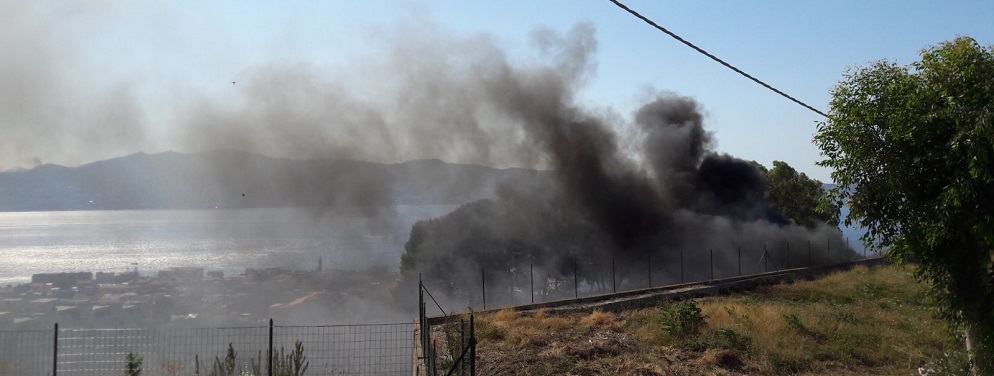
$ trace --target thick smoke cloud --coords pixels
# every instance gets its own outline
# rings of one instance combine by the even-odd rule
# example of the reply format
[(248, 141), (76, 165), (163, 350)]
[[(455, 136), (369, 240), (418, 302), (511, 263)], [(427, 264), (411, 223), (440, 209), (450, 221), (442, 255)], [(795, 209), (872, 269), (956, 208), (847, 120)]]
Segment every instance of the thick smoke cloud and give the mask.
[[(619, 124), (575, 103), (576, 91), (593, 66), (596, 44), (591, 27), (578, 26), (565, 37), (545, 38), (544, 51), (554, 50), (568, 58), (551, 57), (553, 64), (542, 67), (519, 67), (502, 60), (489, 61), (486, 69), (479, 72), (485, 88), (485, 99), (525, 131), (526, 146), (545, 156), (559, 183), (552, 195), (561, 195), (562, 210), (592, 223), (610, 239), (616, 252), (650, 253), (663, 241), (668, 244), (683, 244), (687, 233), (710, 233), (712, 238), (723, 238), (727, 233), (702, 224), (707, 222), (693, 217), (726, 219), (735, 222), (762, 222), (776, 228), (790, 223), (769, 210), (764, 200), (767, 183), (765, 175), (752, 163), (713, 151), (710, 133), (706, 132), (700, 107), (693, 99), (663, 93), (634, 112), (634, 124)], [(725, 246), (746, 241), (743, 237), (728, 233)], [(641, 143), (630, 149), (620, 139), (641, 139)], [(547, 44), (554, 40), (561, 45), (553, 48)]]
[[(575, 96), (592, 70), (596, 46), (592, 28), (580, 24), (564, 37), (544, 38), (543, 51), (554, 51), (548, 65), (526, 66), (513, 63), (498, 55), (477, 64), (471, 83), (482, 88), (477, 104), (505, 117), (512, 129), (524, 132), (521, 147), (529, 155), (538, 155), (556, 177), (553, 183), (534, 191), (506, 186), (499, 200), (474, 203), (438, 220), (419, 223), (413, 228), (401, 267), (410, 277), (421, 271), (428, 280), (441, 279), (450, 282), (442, 291), (451, 294), (476, 284), (480, 267), (505, 276), (503, 281), (491, 281), (506, 290), (520, 272), (538, 264), (542, 274), (563, 277), (574, 261), (589, 269), (620, 261), (623, 276), (640, 262), (653, 259), (672, 265), (687, 256), (693, 260), (684, 271), (695, 278), (703, 278), (710, 265), (700, 257), (718, 251), (714, 267), (724, 274), (733, 268), (738, 250), (744, 249), (745, 262), (769, 261), (784, 266), (790, 246), (813, 248), (823, 263), (830, 256), (827, 248), (843, 244), (839, 230), (823, 224), (813, 229), (797, 226), (770, 209), (764, 197), (769, 183), (757, 164), (716, 152), (705, 126), (701, 106), (691, 98), (662, 92), (636, 111), (630, 124), (580, 105)], [(603, 286), (605, 276), (587, 275), (586, 283)], [(847, 252), (836, 252), (836, 261), (848, 256)], [(642, 275), (645, 266), (634, 273)]]

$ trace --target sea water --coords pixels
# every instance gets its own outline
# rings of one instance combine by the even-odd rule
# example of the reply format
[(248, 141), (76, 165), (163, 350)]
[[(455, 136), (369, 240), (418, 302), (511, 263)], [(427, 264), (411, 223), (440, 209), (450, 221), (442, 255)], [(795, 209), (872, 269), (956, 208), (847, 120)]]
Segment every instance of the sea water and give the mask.
[[(264, 209), (209, 210), (70, 211), (50, 212), (0, 212), (0, 285), (29, 282), (32, 274), (56, 272), (125, 272), (137, 270), (142, 275), (150, 275), (169, 267), (192, 266), (221, 271), (230, 276), (240, 274), (247, 268), (278, 267), (299, 270), (314, 270), (320, 258), (325, 269), (360, 269), (378, 266), (396, 269), (411, 227), (417, 220), (442, 216), (454, 209), (454, 205), (401, 205), (382, 211), (375, 219), (353, 213), (339, 213), (316, 209), (286, 208)], [(864, 231), (856, 227), (842, 227), (841, 231), (857, 254), (864, 251), (858, 239)], [(849, 212), (843, 207), (843, 216)]]
[(374, 219), (355, 213), (340, 213), (317, 209), (285, 208), (265, 209), (208, 210), (67, 211), (53, 212), (0, 212), (0, 285), (29, 282), (32, 274), (56, 272), (124, 272), (138, 270), (140, 275), (149, 275), (174, 266), (193, 266), (222, 271), (227, 275), (238, 275), (247, 268), (277, 267), (302, 270), (314, 270), (320, 258), (325, 269), (358, 269), (379, 266), (396, 268), (411, 226), (419, 219), (438, 217), (454, 209), (453, 205), (404, 205), (381, 210)]

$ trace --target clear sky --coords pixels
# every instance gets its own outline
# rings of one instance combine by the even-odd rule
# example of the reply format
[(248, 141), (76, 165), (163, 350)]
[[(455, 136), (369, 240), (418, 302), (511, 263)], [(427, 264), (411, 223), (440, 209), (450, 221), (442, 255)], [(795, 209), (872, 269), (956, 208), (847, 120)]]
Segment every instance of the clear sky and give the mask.
[[(745, 79), (648, 26), (605, 0), (561, 1), (424, 1), (160, 1), (3, 2), (0, 11), (0, 91), (0, 133), (0, 170), (43, 162), (73, 165), (135, 152), (183, 149), (161, 137), (182, 121), (193, 97), (221, 100), (254, 69), (267, 66), (303, 66), (342, 73), (365, 68), (362, 63), (382, 53), (383, 40), (419, 28), (432, 28), (434, 32), (464, 36), (486, 34), (512, 58), (535, 58), (527, 37), (533, 28), (544, 27), (564, 32), (579, 22), (590, 22), (597, 30), (596, 70), (579, 94), (579, 101), (595, 106), (608, 106), (627, 117), (650, 92), (662, 90), (696, 98), (706, 110), (706, 127), (715, 134), (718, 150), (768, 165), (780, 159), (825, 182), (830, 173), (814, 164), (820, 157), (811, 141), (819, 116)], [(830, 90), (848, 68), (885, 58), (906, 64), (916, 59), (921, 48), (965, 34), (985, 45), (994, 44), (994, 1), (644, 1), (628, 0), (625, 4), (737, 67), (826, 112)], [(137, 133), (136, 138), (112, 136)]]

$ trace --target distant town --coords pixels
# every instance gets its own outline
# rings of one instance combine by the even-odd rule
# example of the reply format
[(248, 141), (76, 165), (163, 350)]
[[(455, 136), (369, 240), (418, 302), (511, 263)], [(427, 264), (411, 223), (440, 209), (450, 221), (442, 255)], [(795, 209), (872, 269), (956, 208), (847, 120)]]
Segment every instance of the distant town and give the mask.
[[(373, 320), (397, 320), (396, 309), (383, 309), (390, 305), (392, 289), (399, 278), (398, 274), (384, 268), (359, 271), (322, 270), (320, 259), (316, 268), (310, 271), (291, 270), (279, 268), (247, 269), (239, 276), (225, 276), (221, 270), (205, 270), (199, 267), (172, 267), (149, 276), (139, 275), (137, 270), (122, 273), (102, 272), (46, 273), (33, 275), (30, 283), (0, 288), (0, 330), (26, 330), (49, 329), (57, 322), (61, 328), (122, 328), (158, 326), (251, 326), (268, 324), (270, 317), (283, 325), (314, 325), (349, 323)], [(370, 311), (370, 305), (381, 305), (380, 309)]]

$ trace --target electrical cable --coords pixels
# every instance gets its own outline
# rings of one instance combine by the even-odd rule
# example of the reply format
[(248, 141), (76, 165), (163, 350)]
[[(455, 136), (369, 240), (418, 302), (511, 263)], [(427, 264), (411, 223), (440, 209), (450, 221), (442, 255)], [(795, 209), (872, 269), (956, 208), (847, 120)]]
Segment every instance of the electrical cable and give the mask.
[(633, 10), (617, 0), (608, 0), (617, 6), (645, 22), (660, 31), (668, 35), (691, 48), (732, 70), (774, 92), (814, 112), (824, 117), (829, 118), (827, 114), (797, 99), (770, 85), (760, 80), (706, 51), (656, 23), (650, 19)]

